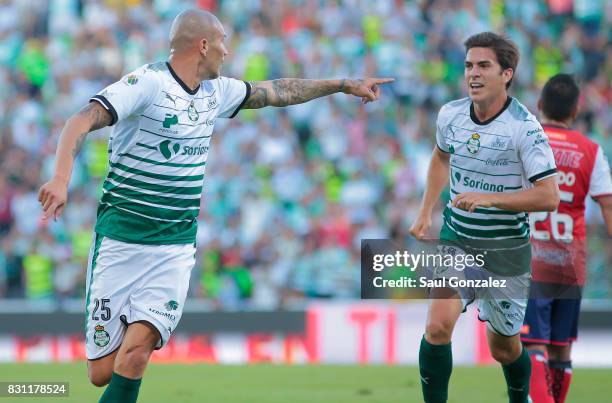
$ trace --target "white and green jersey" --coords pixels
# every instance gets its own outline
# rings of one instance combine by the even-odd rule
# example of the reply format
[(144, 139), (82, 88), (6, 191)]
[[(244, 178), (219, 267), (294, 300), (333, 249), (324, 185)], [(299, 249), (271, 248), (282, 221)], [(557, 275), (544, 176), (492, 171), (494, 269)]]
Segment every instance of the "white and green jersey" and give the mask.
[(215, 118), (231, 118), (236, 115), (250, 94), (250, 85), (245, 82), (225, 77), (204, 81), (194, 91), (181, 81), (167, 62), (146, 65), (129, 74), (91, 98), (90, 102), (97, 101), (112, 114), (114, 128), (109, 140), (109, 172), (103, 186), (103, 193), (97, 213), (96, 233), (125, 242), (145, 244), (171, 244), (194, 243), (206, 164)]
[(529, 240), (529, 226), (527, 213), (500, 210), (496, 208), (478, 208), (472, 213), (453, 207), (450, 202), (459, 194), (466, 192), (494, 193), (499, 192), (515, 192), (532, 187), (534, 182), (548, 177), (556, 173), (554, 156), (540, 123), (536, 119), (524, 106), (515, 99), (509, 97), (502, 110), (495, 116), (484, 122), (479, 121), (475, 115), (472, 102), (469, 98), (453, 101), (443, 106), (438, 114), (436, 139), (438, 148), (446, 153), (450, 153), (450, 193), (451, 199), (444, 210), (444, 221), (446, 228), (460, 238), (478, 240)]

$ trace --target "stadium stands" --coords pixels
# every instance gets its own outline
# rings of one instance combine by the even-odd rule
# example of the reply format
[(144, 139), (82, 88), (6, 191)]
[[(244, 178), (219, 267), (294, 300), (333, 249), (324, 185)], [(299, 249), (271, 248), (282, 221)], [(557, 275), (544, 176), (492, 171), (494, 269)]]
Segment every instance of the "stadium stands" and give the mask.
[[(534, 112), (540, 87), (548, 77), (559, 72), (575, 73), (583, 90), (582, 111), (576, 127), (599, 141), (608, 156), (612, 155), (612, 127), (610, 74), (612, 70), (604, 5), (583, 0), (567, 1), (479, 1), (273, 1), (205, 0), (193, 1), (40, 1), (40, 8), (25, 0), (0, 1), (0, 298), (59, 299), (84, 296), (85, 269), (102, 179), (105, 175), (108, 128), (90, 135), (74, 169), (68, 206), (62, 219), (47, 226), (41, 223), (36, 190), (50, 175), (56, 143), (65, 120), (103, 87), (150, 60), (164, 60), (170, 21), (179, 11), (194, 4), (213, 9), (227, 27), (230, 53), (222, 74), (251, 81), (282, 77), (329, 78), (374, 75), (397, 78), (380, 102), (366, 106), (342, 95), (282, 110), (242, 111), (235, 120), (218, 121), (207, 168), (202, 213), (199, 219), (198, 262), (192, 276), (191, 297), (208, 299), (217, 309), (270, 309), (295, 305), (310, 298), (359, 298), (359, 239), (382, 237), (406, 238), (425, 182), (425, 169), (433, 144), (436, 112), (441, 104), (463, 94), (463, 38), (482, 30), (505, 31), (519, 44), (522, 56), (512, 91)], [(603, 271), (602, 256), (595, 253), (589, 269), (596, 280), (589, 290), (594, 296), (612, 296), (612, 284)]]

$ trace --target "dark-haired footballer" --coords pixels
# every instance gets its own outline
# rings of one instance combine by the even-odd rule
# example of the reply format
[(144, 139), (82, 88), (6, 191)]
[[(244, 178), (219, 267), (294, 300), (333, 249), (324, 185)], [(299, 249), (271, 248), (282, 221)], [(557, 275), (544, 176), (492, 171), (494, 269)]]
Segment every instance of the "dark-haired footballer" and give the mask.
[[(599, 145), (571, 127), (578, 113), (579, 88), (573, 77), (567, 74), (558, 74), (548, 80), (543, 88), (538, 105), (541, 115), (540, 119), (554, 153), (558, 172), (557, 180), (560, 190), (560, 205), (555, 212), (531, 213), (530, 219), (533, 250), (532, 267), (532, 295), (538, 298), (529, 299), (521, 339), (529, 351), (532, 363), (530, 394), (535, 403), (565, 403), (572, 376), (571, 353), (572, 343), (576, 340), (581, 299), (580, 292), (586, 281), (586, 243), (585, 202), (589, 196), (599, 204), (607, 227), (608, 234), (612, 235), (612, 182), (609, 165)], [(579, 290), (557, 295), (555, 289)]]
[[(516, 45), (506, 37), (488, 31), (470, 37), (465, 43), (466, 51), (464, 76), (468, 89), (468, 97), (448, 103), (441, 108), (437, 118), (436, 145), (431, 158), (426, 188), (419, 213), (410, 231), (418, 239), (425, 238), (430, 227), (433, 208), (442, 190), (450, 182), (451, 199), (445, 208), (440, 238), (441, 243), (452, 246), (453, 253), (486, 254), (484, 268), (471, 270), (472, 275), (506, 279), (509, 289), (491, 288), (432, 289), (425, 333), (420, 344), (419, 363), (423, 395), (425, 403), (442, 403), (447, 401), (449, 380), (452, 370), (451, 336), (456, 322), (469, 304), (478, 299), (479, 319), (487, 322), (487, 338), (492, 357), (502, 365), (510, 403), (527, 403), (529, 399), (530, 358), (520, 342), (520, 332), (528, 299), (530, 279), (530, 249), (527, 211), (555, 211), (559, 202), (558, 187), (555, 180), (556, 170), (553, 154), (539, 122), (520, 102), (507, 95), (520, 57)], [(435, 276), (461, 273), (457, 270), (436, 271)]]

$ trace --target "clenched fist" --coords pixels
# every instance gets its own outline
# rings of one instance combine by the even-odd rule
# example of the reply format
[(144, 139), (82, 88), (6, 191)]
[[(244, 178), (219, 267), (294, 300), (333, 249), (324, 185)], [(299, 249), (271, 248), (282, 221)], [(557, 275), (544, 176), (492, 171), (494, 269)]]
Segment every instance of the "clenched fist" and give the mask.
[(414, 236), (418, 240), (422, 240), (426, 238), (429, 232), (432, 223), (431, 218), (431, 214), (419, 214), (417, 218), (409, 230), (410, 234)]
[(42, 206), (43, 210), (43, 219), (46, 220), (52, 217), (56, 220), (61, 216), (67, 200), (68, 181), (55, 177), (40, 187), (38, 199)]

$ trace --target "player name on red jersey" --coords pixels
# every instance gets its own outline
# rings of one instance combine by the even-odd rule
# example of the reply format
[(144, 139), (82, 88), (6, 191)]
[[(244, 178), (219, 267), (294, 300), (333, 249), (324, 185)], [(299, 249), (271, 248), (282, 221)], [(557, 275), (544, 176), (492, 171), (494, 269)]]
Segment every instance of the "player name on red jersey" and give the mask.
[(556, 212), (539, 212), (530, 214), (531, 235), (534, 247), (533, 260), (533, 280), (540, 281), (584, 285), (586, 273), (586, 246), (585, 201), (588, 196), (595, 198), (612, 193), (612, 183), (609, 166), (599, 146), (580, 132), (544, 124), (544, 129), (554, 153), (555, 161), (558, 168), (557, 181), (560, 191), (561, 201)]

